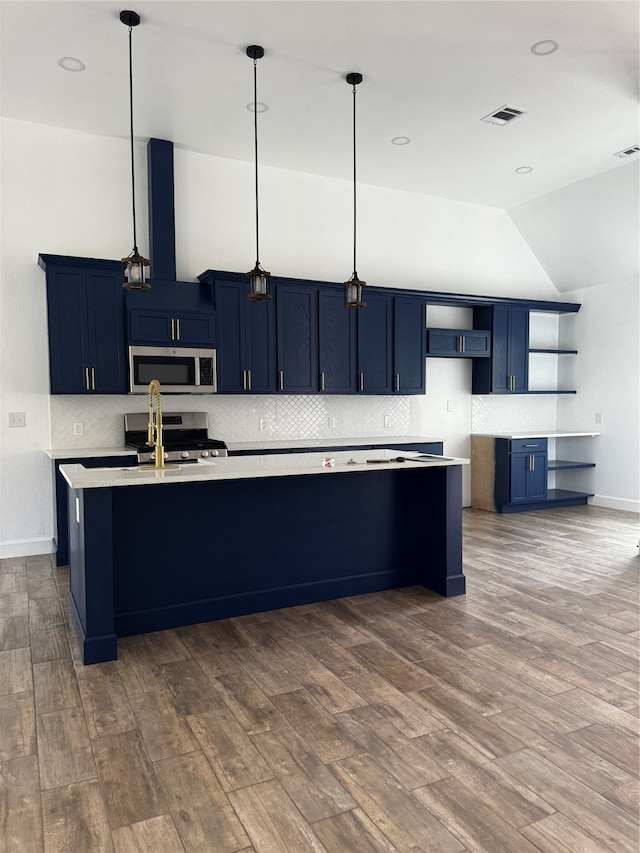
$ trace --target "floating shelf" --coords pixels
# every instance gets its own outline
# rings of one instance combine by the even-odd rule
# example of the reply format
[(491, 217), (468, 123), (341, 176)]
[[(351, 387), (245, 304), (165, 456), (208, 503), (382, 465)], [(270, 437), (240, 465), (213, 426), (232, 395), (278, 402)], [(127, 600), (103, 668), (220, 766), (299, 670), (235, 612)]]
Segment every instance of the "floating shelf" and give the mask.
[(563, 470), (583, 468), (594, 468), (596, 463), (586, 462), (580, 462), (564, 460), (549, 460), (547, 467), (549, 471), (556, 470)]
[(567, 355), (577, 355), (579, 351), (575, 350), (562, 349), (540, 348), (530, 348), (529, 351), (530, 354), (544, 354)]
[(574, 390), (527, 390), (529, 391), (507, 392), (512, 394), (515, 393), (523, 395), (542, 395), (557, 394), (555, 395), (564, 394), (574, 394), (578, 393)]

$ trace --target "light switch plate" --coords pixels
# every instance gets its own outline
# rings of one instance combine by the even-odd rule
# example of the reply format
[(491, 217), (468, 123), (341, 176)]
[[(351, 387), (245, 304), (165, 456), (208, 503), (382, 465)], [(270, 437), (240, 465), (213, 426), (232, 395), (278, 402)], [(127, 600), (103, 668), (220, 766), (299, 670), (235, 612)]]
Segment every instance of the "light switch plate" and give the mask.
[(8, 427), (25, 427), (25, 412), (8, 412)]

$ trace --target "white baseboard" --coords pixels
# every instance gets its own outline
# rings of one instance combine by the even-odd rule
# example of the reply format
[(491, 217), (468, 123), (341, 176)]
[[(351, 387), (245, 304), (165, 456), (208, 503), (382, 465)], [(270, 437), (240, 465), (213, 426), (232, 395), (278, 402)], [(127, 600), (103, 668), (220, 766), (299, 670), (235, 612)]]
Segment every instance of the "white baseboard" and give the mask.
[(0, 543), (0, 558), (20, 557), (41, 555), (54, 553), (54, 547), (52, 538), (44, 539), (22, 540), (4, 542)]
[(640, 501), (627, 499), (617, 498), (604, 495), (595, 495), (590, 501), (590, 505), (620, 510), (629, 512), (640, 513)]

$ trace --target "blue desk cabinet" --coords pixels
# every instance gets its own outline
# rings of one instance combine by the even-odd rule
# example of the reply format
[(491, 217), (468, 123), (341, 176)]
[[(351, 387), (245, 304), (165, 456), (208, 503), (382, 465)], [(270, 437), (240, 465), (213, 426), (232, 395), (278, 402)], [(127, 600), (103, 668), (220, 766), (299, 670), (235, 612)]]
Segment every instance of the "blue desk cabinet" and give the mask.
[(343, 309), (357, 311), (358, 332), (358, 366), (357, 391), (365, 394), (392, 394), (393, 384), (393, 297), (373, 293), (368, 290), (365, 294), (366, 307), (361, 309)]
[(308, 283), (292, 284), (285, 284), (278, 282), (274, 286), (276, 307), (276, 352), (277, 390), (285, 393), (296, 394), (300, 393), (313, 394), (319, 390), (318, 373), (318, 289)]
[(115, 261), (79, 258), (53, 255), (39, 255), (39, 264), (46, 274), (49, 338), (50, 394), (124, 394), (127, 390), (122, 279), (122, 264)]
[(318, 346), (319, 368), (319, 389), (321, 393), (338, 394), (351, 394), (356, 392), (357, 354), (357, 318), (355, 310), (345, 309), (343, 289), (319, 289), (318, 298)]
[(293, 448), (289, 447), (269, 448), (269, 447), (238, 451), (230, 450), (229, 456), (247, 456), (313, 452), (322, 453), (346, 452), (354, 450), (379, 450), (385, 448), (397, 448), (400, 456), (403, 452), (412, 451), (429, 454), (444, 455), (444, 445), (442, 441), (411, 443), (401, 440), (391, 441), (387, 444), (371, 444), (365, 441), (349, 445), (331, 443), (328, 438), (326, 444), (320, 445), (316, 442), (306, 446), (302, 443)]
[(68, 523), (69, 519), (68, 502), (68, 488), (67, 483), (59, 470), (61, 465), (70, 464), (81, 464), (86, 468), (132, 466), (137, 462), (134, 454), (126, 456), (69, 458), (55, 460), (55, 495), (56, 515), (55, 544), (56, 548), (55, 557), (57, 566), (65, 566), (69, 564), (69, 542)]
[(489, 331), (462, 329), (427, 328), (427, 355), (433, 357), (472, 358), (490, 358), (490, 335)]
[(212, 288), (215, 308), (218, 386), (218, 393), (226, 394), (247, 393), (274, 393), (276, 389), (275, 354), (275, 325), (273, 301), (263, 302), (250, 302), (246, 299), (249, 292), (249, 283), (245, 276), (240, 274), (214, 275), (207, 278)]
[(487, 307), (474, 307), (474, 328), (491, 332), (491, 356), (489, 360), (480, 359), (474, 360), (472, 371), (472, 393), (522, 393), (528, 391), (529, 314), (529, 308), (497, 306)]
[(423, 301), (411, 298), (395, 297), (394, 302), (394, 371), (393, 392), (403, 394), (421, 394), (425, 392), (426, 374), (425, 346), (426, 340), (426, 307)]
[(509, 502), (513, 504), (537, 501), (543, 501), (547, 499), (547, 439), (542, 439), (510, 440), (510, 463)]

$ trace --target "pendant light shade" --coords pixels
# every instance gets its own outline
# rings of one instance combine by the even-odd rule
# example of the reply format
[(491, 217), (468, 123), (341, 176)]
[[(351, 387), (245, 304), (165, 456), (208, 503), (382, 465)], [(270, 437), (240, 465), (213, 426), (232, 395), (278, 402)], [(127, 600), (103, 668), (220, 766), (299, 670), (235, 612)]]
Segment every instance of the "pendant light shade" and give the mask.
[(363, 288), (367, 283), (359, 279), (356, 269), (357, 217), (356, 180), (357, 175), (356, 170), (357, 159), (356, 154), (356, 86), (362, 82), (364, 76), (356, 71), (346, 75), (346, 82), (352, 86), (353, 100), (353, 272), (351, 277), (344, 285), (344, 308), (362, 308), (367, 306), (363, 299)]
[(257, 130), (258, 112), (257, 89), (257, 60), (264, 56), (264, 48), (258, 45), (251, 45), (246, 48), (246, 55), (253, 60), (254, 80), (254, 100), (253, 104), (254, 120), (254, 144), (255, 166), (255, 220), (256, 242), (256, 260), (254, 268), (246, 274), (250, 284), (250, 291), (247, 297), (248, 301), (271, 301), (270, 284), (271, 274), (261, 267), (259, 257), (259, 196), (258, 173), (258, 134)]
[(123, 288), (133, 290), (148, 290), (152, 287), (146, 282), (145, 267), (149, 266), (149, 261), (140, 255), (137, 245), (135, 195), (134, 141), (133, 124), (133, 83), (132, 60), (132, 29), (140, 24), (140, 16), (135, 11), (123, 10), (119, 16), (122, 23), (129, 28), (129, 96), (130, 130), (131, 174), (132, 206), (133, 236), (133, 250), (127, 257), (122, 259), (123, 269)]

